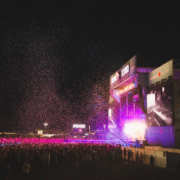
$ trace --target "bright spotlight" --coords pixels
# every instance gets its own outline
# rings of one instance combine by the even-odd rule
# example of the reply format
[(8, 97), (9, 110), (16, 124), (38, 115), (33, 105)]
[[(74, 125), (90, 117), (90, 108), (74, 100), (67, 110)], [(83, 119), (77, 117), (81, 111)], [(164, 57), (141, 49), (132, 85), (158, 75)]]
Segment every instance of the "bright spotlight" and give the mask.
[(131, 139), (136, 140), (134, 139), (144, 140), (144, 138), (146, 126), (144, 123), (140, 122), (133, 122), (125, 124), (124, 130), (125, 134), (127, 134)]
[(111, 113), (112, 113), (110, 108), (108, 111), (109, 118), (110, 116), (111, 118)]

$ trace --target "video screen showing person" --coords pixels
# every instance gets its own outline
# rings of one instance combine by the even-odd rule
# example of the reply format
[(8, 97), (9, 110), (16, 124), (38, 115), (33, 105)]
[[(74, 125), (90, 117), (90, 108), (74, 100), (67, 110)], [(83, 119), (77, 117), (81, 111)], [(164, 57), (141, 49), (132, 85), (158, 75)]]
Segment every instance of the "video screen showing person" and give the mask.
[(162, 126), (173, 125), (173, 116), (172, 107), (173, 103), (172, 98), (172, 84), (171, 84), (160, 87), (156, 90), (152, 90), (148, 95), (147, 93), (147, 125), (150, 126)]

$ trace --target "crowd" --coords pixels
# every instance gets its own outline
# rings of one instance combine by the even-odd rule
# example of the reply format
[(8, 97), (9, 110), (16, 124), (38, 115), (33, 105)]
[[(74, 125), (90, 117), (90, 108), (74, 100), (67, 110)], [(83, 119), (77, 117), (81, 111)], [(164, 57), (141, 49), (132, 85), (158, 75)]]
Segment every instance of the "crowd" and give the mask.
[(43, 167), (56, 166), (72, 166), (77, 169), (81, 165), (98, 166), (102, 166), (100, 165), (106, 166), (110, 163), (113, 163), (116, 159), (116, 162), (121, 161), (122, 153), (121, 146), (116, 146), (108, 144), (90, 143), (91, 144), (85, 143), (72, 143), (74, 144), (66, 143), (35, 143), (37, 144), (29, 143), (23, 143), (21, 144), (0, 146), (0, 167), (1, 175), (7, 179), (9, 174), (14, 172), (15, 170), (19, 170), (23, 169), (24, 178), (29, 172), (29, 168), (35, 166), (33, 167), (39, 166)]
[[(14, 144), (8, 140), (11, 145), (6, 141), (1, 139), (1, 143), (6, 144), (6, 145), (0, 147), (0, 170), (1, 176), (8, 180), (8, 176), (16, 171), (23, 171), (24, 179), (28, 179), (29, 169), (32, 167), (38, 167), (47, 168), (54, 166), (78, 168), (83, 165), (84, 166), (108, 167), (109, 164), (117, 163), (121, 163), (122, 159), (127, 157), (129, 163), (131, 159), (131, 151), (126, 152), (126, 148), (122, 151), (121, 145), (116, 145), (104, 143), (66, 143), (59, 139), (59, 141), (56, 139), (39, 139), (35, 138), (34, 140), (25, 138), (23, 140), (19, 138), (13, 140)], [(137, 152), (136, 156), (136, 160), (143, 163), (143, 158), (141, 153), (140, 157)]]

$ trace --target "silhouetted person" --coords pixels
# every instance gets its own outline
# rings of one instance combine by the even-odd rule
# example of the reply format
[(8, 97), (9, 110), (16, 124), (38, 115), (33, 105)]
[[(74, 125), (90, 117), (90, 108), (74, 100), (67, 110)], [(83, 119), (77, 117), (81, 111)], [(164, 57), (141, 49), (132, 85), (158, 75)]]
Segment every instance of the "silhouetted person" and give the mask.
[(130, 163), (131, 155), (131, 150), (128, 150), (128, 165)]
[(5, 162), (4, 164), (3, 171), (3, 175), (5, 179), (6, 180), (8, 180), (10, 173), (11, 175), (10, 168), (9, 164)]
[(150, 164), (152, 168), (152, 172), (154, 169), (154, 158), (151, 154), (150, 160)]
[(144, 158), (141, 152), (140, 154), (140, 164), (144, 164), (143, 163)]
[(126, 159), (126, 148), (124, 148), (124, 159)]
[(122, 149), (120, 149), (120, 161), (122, 161)]
[(150, 165), (152, 165), (153, 167), (154, 163), (154, 158), (151, 154), (150, 161)]
[(139, 163), (139, 155), (137, 150), (136, 157), (136, 162)]
[(29, 172), (30, 167), (31, 168), (30, 164), (29, 164), (27, 159), (26, 159), (22, 166), (23, 174), (24, 179), (27, 180), (28, 180)]

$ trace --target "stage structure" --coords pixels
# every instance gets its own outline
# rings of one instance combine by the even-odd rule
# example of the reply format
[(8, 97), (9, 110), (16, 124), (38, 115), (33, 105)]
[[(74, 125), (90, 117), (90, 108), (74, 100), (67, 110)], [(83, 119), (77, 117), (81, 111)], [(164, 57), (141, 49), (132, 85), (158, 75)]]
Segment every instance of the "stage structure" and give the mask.
[(114, 101), (111, 100), (109, 104), (108, 123), (108, 127), (111, 133), (115, 133), (123, 139), (129, 141), (133, 141), (137, 139), (140, 140), (145, 140), (146, 117), (146, 93), (145, 89), (148, 84), (148, 75), (154, 68), (150, 68), (142, 67), (138, 66), (137, 56), (134, 56), (125, 64), (117, 71), (110, 77), (110, 97), (114, 99)]
[(132, 141), (139, 140), (141, 141), (146, 140), (151, 145), (157, 145), (169, 147), (180, 147), (180, 77), (180, 72), (177, 68), (177, 62), (176, 65), (176, 69), (173, 68), (175, 61), (171, 60), (158, 68), (149, 68), (140, 66), (137, 56), (133, 56), (129, 61), (113, 74), (110, 78), (110, 94), (108, 116), (108, 128), (110, 132), (114, 133), (118, 136), (127, 141)]

